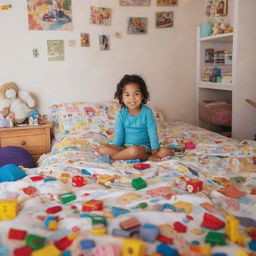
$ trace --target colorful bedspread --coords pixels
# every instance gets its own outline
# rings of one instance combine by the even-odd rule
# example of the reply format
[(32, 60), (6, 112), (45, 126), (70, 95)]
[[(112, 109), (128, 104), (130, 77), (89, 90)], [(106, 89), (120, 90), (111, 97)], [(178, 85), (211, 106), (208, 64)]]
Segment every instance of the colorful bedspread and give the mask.
[[(249, 255), (256, 247), (256, 146), (254, 141), (239, 142), (191, 125), (176, 121), (164, 121), (160, 112), (155, 112), (161, 144), (175, 149), (175, 156), (157, 163), (147, 162), (150, 166), (144, 170), (136, 169), (134, 163), (119, 161), (109, 163), (101, 162), (94, 148), (101, 143), (110, 142), (113, 138), (114, 116), (119, 107), (115, 102), (101, 104), (85, 103), (59, 104), (52, 107), (53, 118), (56, 123), (54, 144), (51, 153), (40, 158), (40, 168), (26, 169), (27, 177), (15, 182), (5, 182), (0, 185), (0, 198), (7, 200), (18, 200), (17, 218), (0, 222), (0, 255), (33, 255), (62, 255), (122, 255), (127, 256), (162, 255)], [(0, 218), (9, 210), (11, 206), (0, 205)]]

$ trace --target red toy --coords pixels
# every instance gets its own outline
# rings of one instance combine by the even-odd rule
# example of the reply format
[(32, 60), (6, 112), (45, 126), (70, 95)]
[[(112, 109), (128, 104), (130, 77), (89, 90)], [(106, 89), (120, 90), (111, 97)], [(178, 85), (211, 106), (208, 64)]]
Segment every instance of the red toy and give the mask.
[(185, 149), (195, 149), (196, 147), (196, 146), (193, 142), (189, 141), (191, 142), (186, 142), (185, 145)]
[(14, 250), (13, 255), (16, 256), (22, 256), (26, 255), (28, 256), (32, 255), (32, 248), (28, 246), (22, 246), (24, 247), (17, 248)]
[(186, 184), (186, 191), (190, 192), (191, 193), (196, 193), (202, 190), (203, 186), (203, 182), (197, 179), (192, 179), (194, 180), (189, 180)]
[(173, 238), (169, 238), (163, 235), (159, 234), (157, 238), (157, 240), (163, 243), (169, 244), (173, 244)]
[(187, 231), (187, 226), (184, 225), (180, 222), (174, 222), (173, 225), (173, 227), (177, 232), (184, 233)]
[(33, 181), (39, 181), (44, 179), (44, 177), (42, 176), (34, 176), (29, 178)]
[(54, 245), (60, 250), (64, 250), (70, 246), (72, 244), (73, 240), (69, 239), (66, 235), (66, 237), (64, 237), (54, 242)]
[(83, 203), (82, 207), (82, 211), (88, 212), (93, 211), (101, 211), (103, 208), (103, 202), (99, 200), (95, 200), (93, 199), (88, 201), (84, 203)]
[(149, 168), (150, 168), (150, 164), (142, 163), (137, 163), (133, 165), (134, 168), (138, 170), (143, 170)]
[(9, 231), (8, 235), (8, 239), (24, 240), (26, 236), (27, 232), (28, 231), (22, 230), (20, 230), (11, 228)]
[(208, 213), (205, 213), (204, 215), (203, 224), (202, 222), (201, 226), (216, 230), (221, 228), (225, 226), (225, 222), (222, 221), (216, 217)]
[(52, 206), (54, 207), (50, 207), (46, 209), (46, 213), (50, 214), (54, 214), (62, 210), (62, 207), (60, 206)]
[(128, 219), (120, 222), (120, 227), (124, 230), (129, 230), (134, 229), (140, 227), (141, 224), (140, 223), (136, 217), (132, 217)]
[(76, 187), (81, 187), (85, 185), (86, 183), (83, 176), (82, 176), (76, 175), (78, 176), (74, 176), (72, 179), (72, 185)]

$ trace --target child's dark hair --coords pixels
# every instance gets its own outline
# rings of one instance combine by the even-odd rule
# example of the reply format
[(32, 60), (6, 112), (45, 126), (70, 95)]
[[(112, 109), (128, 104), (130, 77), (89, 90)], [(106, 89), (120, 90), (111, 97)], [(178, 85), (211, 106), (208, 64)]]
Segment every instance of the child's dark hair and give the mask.
[(142, 104), (146, 104), (150, 97), (146, 84), (142, 77), (141, 77), (137, 75), (128, 75), (126, 74), (117, 85), (117, 89), (115, 93), (114, 98), (119, 100), (119, 102), (123, 108), (125, 106), (122, 100), (123, 89), (127, 84), (134, 83), (138, 85), (141, 92), (143, 96), (142, 103)]

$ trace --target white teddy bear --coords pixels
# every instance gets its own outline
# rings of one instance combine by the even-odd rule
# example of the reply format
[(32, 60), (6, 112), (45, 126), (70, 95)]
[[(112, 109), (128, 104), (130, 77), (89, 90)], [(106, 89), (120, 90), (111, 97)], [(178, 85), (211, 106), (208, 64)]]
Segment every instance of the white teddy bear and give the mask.
[(4, 84), (0, 87), (0, 110), (4, 116), (7, 116), (11, 111), (14, 115), (14, 119), (15, 123), (21, 123), (25, 121), (25, 120), (28, 116), (28, 114), (32, 109), (35, 105), (35, 101), (29, 93), (28, 91), (22, 90), (19, 91), (17, 85), (13, 82), (9, 82)]

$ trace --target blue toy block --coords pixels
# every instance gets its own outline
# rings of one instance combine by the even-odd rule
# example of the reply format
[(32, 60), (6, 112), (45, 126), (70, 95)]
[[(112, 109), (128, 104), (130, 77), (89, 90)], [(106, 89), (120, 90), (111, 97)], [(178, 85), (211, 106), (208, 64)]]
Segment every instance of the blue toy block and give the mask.
[(72, 255), (70, 250), (67, 250), (63, 251), (63, 252), (61, 256), (71, 256)]
[(103, 156), (102, 156), (97, 159), (97, 162), (101, 162), (111, 164), (111, 161), (109, 156), (107, 155)]
[(141, 226), (139, 230), (140, 236), (144, 241), (151, 242), (151, 243), (155, 241), (157, 238), (160, 232), (160, 228), (159, 227), (152, 224), (143, 224), (145, 225)]
[(178, 256), (178, 254), (177, 250), (168, 245), (164, 243), (162, 243), (158, 245), (156, 249), (157, 253), (159, 253), (163, 256)]
[(127, 238), (131, 237), (133, 233), (139, 232), (139, 229), (136, 228), (128, 231), (120, 229), (114, 228), (112, 231), (112, 235), (115, 236), (117, 236)]
[(130, 212), (131, 211), (122, 208), (116, 207), (112, 207), (111, 210), (114, 216), (116, 217), (122, 214), (125, 214)]
[(95, 247), (96, 247), (95, 241), (90, 239), (84, 239), (80, 241), (80, 244), (81, 250), (89, 250), (94, 248)]
[(15, 181), (23, 178), (28, 175), (20, 168), (13, 164), (8, 164), (0, 168), (0, 182), (6, 182)]
[(248, 243), (249, 247), (251, 250), (256, 251), (256, 241), (252, 241), (254, 240), (251, 241)]
[(85, 169), (83, 169), (81, 170), (82, 174), (90, 176), (92, 176), (92, 174), (88, 171)]
[(43, 180), (44, 182), (57, 181), (57, 179), (55, 178), (47, 178)]

